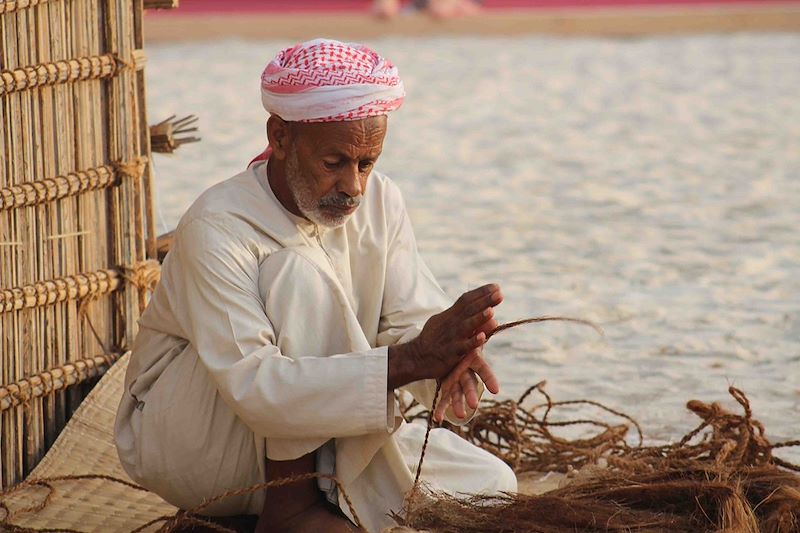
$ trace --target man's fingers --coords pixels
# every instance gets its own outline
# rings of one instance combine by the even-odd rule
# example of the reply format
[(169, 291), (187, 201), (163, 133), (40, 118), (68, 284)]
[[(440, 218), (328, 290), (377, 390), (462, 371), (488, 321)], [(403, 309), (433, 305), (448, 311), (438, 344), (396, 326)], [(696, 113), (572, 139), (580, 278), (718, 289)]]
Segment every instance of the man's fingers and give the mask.
[(456, 381), (463, 386), (462, 377), (471, 370), (477, 374), (483, 382), (488, 390), (494, 394), (499, 393), (500, 389), (499, 382), (491, 367), (482, 356), (480, 350), (476, 349), (464, 357), (450, 372), (445, 378), (443, 382), (443, 389), (446, 385), (448, 393)]
[(480, 332), (488, 333), (483, 326), (488, 322), (492, 321), (494, 312), (492, 308), (486, 308), (466, 319), (461, 325), (461, 331), (462, 335), (468, 335)]
[(459, 381), (461, 376), (468, 370), (470, 369), (475, 358), (480, 356), (480, 349), (473, 349), (472, 351), (462, 358), (459, 362), (450, 372), (445, 378), (444, 383), (448, 383), (451, 387), (453, 383)]
[(494, 394), (498, 394), (500, 390), (499, 382), (492, 369), (482, 356), (476, 356), (471, 363), (470, 368), (476, 372), (489, 391)]
[(502, 302), (503, 296), (498, 287), (498, 289), (482, 296), (472, 301), (463, 308), (462, 316), (466, 316), (469, 317), (478, 313), (488, 308), (494, 307)]
[(500, 288), (499, 285), (493, 283), (491, 284), (487, 284), (464, 293), (459, 297), (454, 306), (460, 309), (465, 309), (470, 304), (480, 298), (489, 296), (495, 292), (499, 292)]
[(487, 336), (499, 326), (499, 324), (496, 319), (492, 318), (491, 319), (478, 326), (475, 333), (484, 332)]
[(453, 412), (457, 418), (462, 419), (466, 417), (466, 412), (464, 394), (462, 387), (460, 386), (455, 387), (451, 393), (451, 403), (453, 408)]
[(468, 339), (461, 342), (459, 352), (463, 354), (468, 354), (473, 351), (481, 347), (486, 341), (486, 333), (481, 332), (475, 335), (474, 335)]
[(444, 420), (444, 415), (446, 411), (450, 405), (452, 399), (450, 391), (445, 392), (443, 389), (442, 393), (437, 404), (433, 416), (435, 422), (440, 423)]
[(479, 401), (476, 384), (476, 379), (472, 370), (469, 370), (463, 373), (460, 378), (460, 383), (463, 394), (467, 404), (472, 409), (477, 409)]

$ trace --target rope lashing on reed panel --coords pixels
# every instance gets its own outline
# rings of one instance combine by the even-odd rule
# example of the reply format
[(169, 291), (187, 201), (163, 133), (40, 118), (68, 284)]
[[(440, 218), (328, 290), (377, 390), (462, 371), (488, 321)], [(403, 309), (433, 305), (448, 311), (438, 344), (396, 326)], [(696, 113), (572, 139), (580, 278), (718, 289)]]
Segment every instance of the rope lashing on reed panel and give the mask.
[(79, 300), (78, 316), (86, 320), (92, 333), (103, 350), (104, 354), (72, 362), (59, 367), (47, 370), (14, 383), (0, 386), (0, 412), (18, 405), (24, 405), (32, 399), (57, 391), (99, 375), (121, 357), (121, 353), (113, 350), (104, 343), (87, 314), (90, 303), (119, 288), (123, 280), (141, 289), (152, 292), (160, 279), (160, 264), (153, 260), (147, 260), (130, 267), (123, 267), (51, 280), (17, 288), (0, 291), (0, 312), (47, 305), (72, 299)]
[(21, 183), (0, 189), (0, 211), (43, 204), (68, 197), (117, 185), (121, 183), (121, 178), (130, 178), (137, 179), (142, 177), (148, 158), (140, 157), (129, 161), (116, 163), (73, 172), (60, 176)]
[(140, 288), (151, 289), (154, 285), (153, 279), (157, 279), (160, 266), (156, 260), (146, 260), (130, 267), (109, 268), (46, 280), (23, 286), (7, 289), (0, 289), (0, 313), (50, 305), (69, 300), (82, 300), (96, 298), (119, 289), (125, 280), (135, 285), (141, 284)]
[[(152, 293), (160, 280), (161, 268), (160, 263), (155, 260), (145, 260), (131, 267), (120, 267), (119, 270), (123, 278), (129, 283), (135, 287)], [(91, 303), (99, 299), (103, 295), (99, 293), (90, 293), (81, 299), (78, 311), (78, 316), (85, 319), (95, 339), (103, 349), (105, 353), (112, 352), (111, 347), (107, 346), (92, 323), (88, 313), (88, 309)]]
[(97, 271), (78, 274), (38, 282), (24, 286), (0, 290), (0, 313), (29, 308), (45, 306), (69, 300), (81, 299), (91, 295), (103, 295), (114, 291), (120, 286), (122, 278), (119, 272), (115, 269), (103, 269)]
[[(728, 390), (745, 412), (739, 415), (728, 412), (718, 404), (690, 401), (686, 407), (702, 418), (702, 423), (673, 445), (643, 446), (640, 427), (632, 417), (591, 400), (552, 401), (542, 382), (529, 388), (518, 400), (483, 400), (478, 414), (463, 428), (444, 426), (509, 463), (518, 474), (529, 470), (572, 472), (570, 484), (538, 496), (511, 493), (497, 496), (456, 496), (419, 490), (419, 474), (406, 504), (406, 513), (393, 515), (399, 525), (394, 532), (424, 530), (434, 533), (567, 533), (582, 532), (713, 533), (795, 533), (800, 530), (800, 477), (790, 471), (800, 467), (774, 457), (772, 450), (800, 445), (800, 440), (772, 444), (766, 438), (763, 425), (753, 418), (749, 402), (743, 392), (732, 387)], [(159, 531), (167, 533), (189, 526), (201, 526), (224, 533), (236, 533), (230, 529), (203, 519), (199, 514), (212, 503), (231, 497), (320, 476), (309, 473), (223, 493), (194, 509), (156, 518), (132, 531), (137, 533), (154, 524), (165, 524)], [(639, 443), (631, 446), (625, 439), (629, 426), (589, 419), (555, 420), (550, 419), (560, 407), (588, 404), (629, 422), (638, 431)], [(597, 435), (570, 439), (555, 434), (557, 428), (585, 425), (601, 428)], [(7, 493), (0, 493), (0, 510), (6, 510), (0, 524), (13, 532), (53, 531), (13, 526), (2, 499)], [(413, 404), (400, 407), (408, 419), (428, 418), (428, 434), (434, 424), (429, 411), (415, 411)], [(540, 393), (545, 401), (526, 408), (521, 404)], [(355, 516), (357, 516), (343, 486), (332, 476)], [(30, 481), (43, 484), (77, 476)], [(423, 449), (417, 471), (421, 472), (424, 460)], [(50, 501), (55, 488), (51, 486), (46, 499)], [(40, 511), (46, 503), (33, 506)]]
[(132, 267), (122, 267), (123, 277), (130, 283), (136, 287), (150, 292), (154, 291), (161, 277), (161, 266), (158, 260), (150, 259), (138, 263)]
[(108, 353), (73, 361), (64, 365), (41, 372), (10, 384), (0, 385), (0, 412), (10, 409), (36, 398), (45, 396), (100, 375), (123, 355), (119, 353)]
[(51, 1), (53, 0), (5, 0), (0, 3), (0, 15), (1, 15), (24, 9), (34, 7)]
[(66, 59), (0, 71), (0, 96), (15, 92), (39, 87), (90, 80), (96, 80), (114, 77), (123, 69), (136, 69), (136, 60), (128, 61), (114, 54), (106, 54)]

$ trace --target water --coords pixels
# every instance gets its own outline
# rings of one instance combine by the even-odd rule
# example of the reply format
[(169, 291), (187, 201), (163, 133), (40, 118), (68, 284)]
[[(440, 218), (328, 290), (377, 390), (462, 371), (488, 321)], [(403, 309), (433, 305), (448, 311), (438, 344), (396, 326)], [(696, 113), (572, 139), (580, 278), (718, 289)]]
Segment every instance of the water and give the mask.
[[(742, 34), (634, 40), (426, 38), (390, 39), (370, 43), (399, 66), (409, 92), (405, 106), (393, 116), (379, 169), (393, 178), (404, 192), (421, 251), (446, 291), (455, 298), (461, 292), (489, 281), (501, 284), (507, 299), (498, 311), (501, 320), (556, 313), (589, 319), (601, 324), (607, 336), (600, 338), (589, 328), (555, 323), (529, 326), (498, 335), (487, 348), (507, 396), (516, 396), (529, 385), (546, 378), (549, 392), (557, 399), (591, 398), (623, 410), (641, 421), (651, 441), (669, 441), (695, 426), (697, 419), (683, 407), (687, 399), (720, 400), (735, 408), (726, 391), (730, 384), (744, 389), (773, 441), (800, 437), (800, 90), (800, 35), (754, 35)], [(203, 141), (183, 148), (174, 157), (156, 157), (158, 203), (163, 229), (171, 228), (201, 190), (240, 171), (264, 147), (266, 114), (260, 106), (257, 83), (262, 65), (286, 42), (227, 42), (150, 47), (147, 71), (150, 123), (174, 114), (198, 113)], [(784, 458), (800, 462), (800, 450), (782, 452)]]

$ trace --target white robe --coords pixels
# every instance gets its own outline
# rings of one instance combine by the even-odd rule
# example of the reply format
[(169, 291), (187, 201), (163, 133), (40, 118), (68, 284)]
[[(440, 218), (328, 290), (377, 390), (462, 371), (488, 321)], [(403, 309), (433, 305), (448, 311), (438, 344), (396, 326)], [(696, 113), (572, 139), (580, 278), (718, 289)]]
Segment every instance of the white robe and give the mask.
[[(114, 431), (121, 463), (133, 479), (177, 506), (188, 509), (221, 492), (264, 482), (265, 457), (275, 460), (297, 459), (335, 438), (335, 471), (367, 529), (374, 532), (392, 524), (388, 511), (399, 511), (419, 456), (424, 427), (402, 421), (392, 392), (387, 391), (388, 346), (415, 338), (428, 318), (450, 304), (419, 255), (400, 191), (389, 179), (373, 171), (361, 206), (343, 227), (331, 229), (319, 227), (288, 212), (275, 197), (266, 179), (266, 163), (261, 163), (207, 190), (183, 216), (162, 269), (162, 279), (140, 321)], [(514, 473), (496, 458), (442, 429), (432, 432), (422, 478), (434, 488), (454, 492), (516, 491)], [(264, 491), (223, 500), (206, 511), (211, 515), (261, 514)], [(427, 379), (405, 387), (422, 403), (430, 406), (436, 382)], [(340, 507), (350, 515), (340, 493)]]

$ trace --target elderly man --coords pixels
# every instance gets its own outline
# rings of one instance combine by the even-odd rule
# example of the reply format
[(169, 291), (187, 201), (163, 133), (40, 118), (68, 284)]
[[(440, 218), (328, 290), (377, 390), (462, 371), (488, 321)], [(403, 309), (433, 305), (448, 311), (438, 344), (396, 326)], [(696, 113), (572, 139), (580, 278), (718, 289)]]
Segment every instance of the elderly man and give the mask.
[[(435, 417), (462, 423), (474, 413), (484, 386), (497, 393), (498, 383), (480, 353), (488, 332), (496, 326), (492, 309), (503, 300), (498, 286), (489, 285), (467, 292), (451, 306), (417, 251), (412, 229), (398, 188), (372, 168), (382, 152), (388, 113), (400, 106), (405, 93), (395, 67), (366, 47), (317, 39), (283, 51), (268, 65), (262, 77), (262, 101), (270, 115), (267, 123), (268, 149), (244, 172), (207, 190), (193, 205), (178, 224), (173, 247), (164, 262), (161, 281), (141, 321), (141, 330), (135, 341), (115, 427), (120, 461), (132, 478), (180, 508), (191, 508), (220, 493), (292, 475), (318, 473), (336, 477), (344, 491), (326, 477), (224, 498), (204, 511), (212, 516), (259, 515), (258, 531), (356, 531), (342, 492), (349, 496), (365, 528), (376, 533), (392, 523), (388, 513), (402, 509), (404, 495), (412, 487), (425, 427), (403, 422), (394, 393), (404, 388), (429, 407), (439, 379), (443, 387)], [(516, 490), (514, 473), (496, 458), (442, 429), (432, 432), (421, 479), (433, 488), (451, 492), (488, 493)]]

